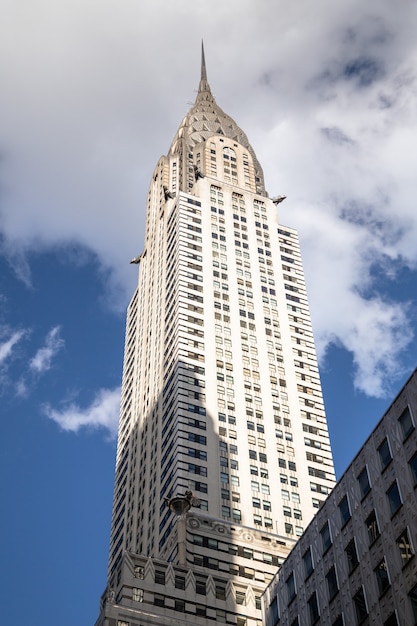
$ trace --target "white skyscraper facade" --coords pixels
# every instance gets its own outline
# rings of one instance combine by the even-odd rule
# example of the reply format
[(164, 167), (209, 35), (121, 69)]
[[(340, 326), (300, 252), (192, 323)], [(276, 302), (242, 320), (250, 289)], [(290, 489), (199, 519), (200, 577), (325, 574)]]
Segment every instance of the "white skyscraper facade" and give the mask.
[(153, 173), (147, 198), (145, 244), (139, 260), (139, 284), (128, 308), (107, 591), (103, 597), (98, 625), (117, 626), (148, 624), (207, 624), (217, 621), (249, 626), (261, 623), (260, 594), (334, 485), (334, 472), (297, 234), (295, 230), (280, 224), (277, 213), (282, 198), (270, 199), (265, 189), (262, 169), (244, 132), (216, 104), (208, 84), (203, 52), (199, 87), (195, 103), (178, 128), (167, 156), (161, 157)]

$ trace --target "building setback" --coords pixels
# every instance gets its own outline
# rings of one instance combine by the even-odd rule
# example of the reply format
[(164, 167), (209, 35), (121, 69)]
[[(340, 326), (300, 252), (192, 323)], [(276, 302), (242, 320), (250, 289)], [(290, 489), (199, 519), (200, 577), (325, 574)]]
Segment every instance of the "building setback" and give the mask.
[(284, 197), (269, 198), (264, 186), (263, 171), (245, 134), (217, 104), (208, 85), (203, 51), (197, 100), (180, 125), (168, 153), (156, 164), (147, 195), (145, 245), (142, 253), (133, 261), (140, 263), (139, 284), (128, 307), (107, 588), (103, 595), (97, 626), (137, 626), (147, 624), (205, 624), (220, 622), (251, 626), (261, 625), (261, 593), (334, 485), (334, 473), (297, 233), (278, 221), (277, 208)]
[(376, 427), (304, 533), (267, 589), (263, 597), (265, 626), (307, 626), (315, 624), (322, 626), (352, 626), (361, 624), (384, 626), (411, 626), (417, 623), (417, 564), (415, 556), (417, 545), (417, 433), (415, 427), (417, 416), (417, 369), (413, 374)]

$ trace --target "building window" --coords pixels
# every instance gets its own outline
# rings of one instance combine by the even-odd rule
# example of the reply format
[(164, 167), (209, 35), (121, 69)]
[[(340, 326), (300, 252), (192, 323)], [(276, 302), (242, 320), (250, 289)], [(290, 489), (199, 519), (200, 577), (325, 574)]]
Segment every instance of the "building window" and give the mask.
[(332, 566), (326, 575), (327, 584), (328, 588), (329, 600), (331, 601), (339, 591), (336, 573), (335, 566)]
[(322, 541), (323, 554), (329, 549), (332, 544), (332, 541), (330, 531), (329, 523), (327, 521), (326, 523), (322, 528), (320, 532)]
[(232, 516), (233, 520), (238, 522), (241, 521), (241, 512), (239, 509), (233, 508), (232, 511)]
[(225, 505), (222, 505), (221, 509), (221, 513), (223, 517), (230, 517), (230, 507)]
[(271, 603), (269, 607), (269, 612), (271, 620), (273, 626), (277, 625), (279, 621), (279, 614), (278, 601), (276, 596)]
[(388, 498), (391, 513), (392, 517), (398, 510), (401, 507), (402, 503), (400, 494), (397, 482), (395, 480), (386, 493)]
[(386, 589), (390, 586), (390, 584), (387, 567), (386, 562), (384, 557), (374, 570), (377, 581), (379, 591), (380, 595), (384, 593)]
[(197, 578), (196, 579), (196, 593), (202, 595), (206, 595), (206, 584), (205, 580)]
[(417, 623), (417, 585), (415, 585), (411, 590), (408, 595), (409, 595), (410, 602), (414, 619), (414, 622)]
[(304, 553), (303, 557), (304, 567), (305, 577), (306, 579), (310, 576), (314, 569), (312, 555), (311, 548), (309, 547), (307, 551)]
[(403, 567), (410, 561), (414, 554), (413, 548), (409, 536), (407, 527), (401, 534), (397, 540), (397, 544), (400, 554)]
[(144, 580), (144, 567), (140, 566), (135, 566), (134, 571), (134, 577), (140, 579)]
[(185, 590), (185, 576), (175, 575), (175, 588), (183, 590)]
[(316, 623), (319, 618), (319, 613), (317, 597), (316, 592), (313, 592), (308, 601), (309, 612), (310, 620), (310, 624), (312, 625)]
[(181, 599), (175, 599), (174, 608), (175, 611), (183, 612), (184, 614), (185, 610), (185, 600)]
[(129, 626), (129, 622), (122, 620), (118, 620), (117, 622), (117, 626)]
[(351, 574), (354, 570), (358, 564), (358, 558), (356, 548), (355, 540), (353, 538), (349, 543), (345, 549), (346, 557), (347, 557), (348, 567), (349, 574)]
[(347, 496), (344, 496), (340, 503), (339, 504), (339, 508), (342, 527), (348, 522), (351, 516), (350, 511), (349, 504)]
[(241, 591), (236, 591), (236, 604), (241, 605), (246, 605), (246, 596), (245, 592)]
[(138, 602), (143, 602), (143, 597), (144, 593), (142, 589), (137, 588), (133, 588), (132, 591), (132, 600)]
[(371, 488), (367, 468), (365, 467), (361, 472), (357, 478), (359, 485), (362, 499), (363, 498), (368, 494)]
[(372, 512), (368, 517), (365, 522), (367, 527), (369, 542), (370, 545), (379, 537), (380, 533), (377, 520), (375, 511)]
[(225, 583), (216, 580), (215, 585), (215, 591), (216, 599), (222, 600), (226, 600), (226, 587)]
[(165, 585), (165, 572), (163, 571), (155, 571), (155, 575), (154, 579), (156, 584), (160, 584)]
[(413, 425), (412, 417), (408, 406), (403, 412), (399, 418), (399, 422), (402, 430), (404, 440), (405, 439), (406, 439), (410, 433), (411, 433), (414, 428), (414, 423)]
[(292, 602), (296, 595), (296, 589), (295, 584), (294, 573), (291, 573), (289, 577), (288, 577), (286, 581), (287, 593), (288, 603)]
[(165, 605), (165, 598), (164, 596), (159, 594), (155, 594), (154, 597), (154, 604), (155, 606), (164, 607)]
[(389, 616), (387, 620), (384, 621), (384, 626), (399, 626), (396, 614), (395, 612)]
[(417, 486), (417, 454), (416, 454), (410, 459), (409, 464), (412, 476), (414, 486)]
[(387, 438), (385, 438), (378, 448), (378, 451), (382, 470), (384, 470), (389, 464), (392, 460), (392, 458)]
[(344, 623), (343, 614), (340, 614), (332, 624), (332, 626), (344, 626)]
[(367, 609), (365, 596), (363, 588), (361, 586), (353, 598), (355, 608), (357, 623), (358, 625), (362, 623), (363, 620), (367, 617), (368, 613)]

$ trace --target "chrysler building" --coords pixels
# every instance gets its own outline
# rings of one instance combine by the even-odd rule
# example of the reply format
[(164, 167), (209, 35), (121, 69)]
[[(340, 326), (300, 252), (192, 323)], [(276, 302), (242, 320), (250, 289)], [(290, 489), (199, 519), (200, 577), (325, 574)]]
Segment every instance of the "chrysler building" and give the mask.
[(133, 261), (139, 264), (138, 286), (128, 307), (107, 586), (101, 600), (100, 615), (95, 626), (196, 625), (226, 623), (247, 626), (261, 626), (260, 595), (335, 484), (334, 472), (297, 232), (279, 221), (281, 196), (272, 198), (266, 193), (262, 168), (245, 133), (216, 103), (209, 85), (202, 50), (201, 77), (195, 102), (177, 129), (167, 155), (160, 158), (152, 174), (146, 202), (146, 226), (143, 252)]

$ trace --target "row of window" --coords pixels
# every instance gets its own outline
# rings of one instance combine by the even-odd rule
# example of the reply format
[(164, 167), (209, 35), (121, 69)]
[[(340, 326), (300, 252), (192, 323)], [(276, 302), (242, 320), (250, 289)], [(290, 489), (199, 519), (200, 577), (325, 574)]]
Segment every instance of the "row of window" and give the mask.
[[(352, 598), (352, 603), (354, 608), (357, 626), (362, 624), (369, 614), (364, 587), (360, 586)], [(317, 594), (314, 592), (309, 598), (307, 603), (310, 626), (312, 626), (318, 622), (320, 615)], [(389, 584), (386, 569), (382, 562), (375, 572), (377, 578), (379, 588), (385, 590)], [(417, 623), (417, 585), (411, 589), (408, 595), (409, 600), (414, 619), (414, 623)], [(333, 567), (326, 578), (330, 594), (331, 589), (334, 596), (338, 592), (336, 575)], [(276, 597), (269, 607), (271, 619), (274, 625), (278, 625), (280, 621)], [(383, 626), (399, 626), (400, 623), (396, 611), (394, 611), (383, 621)], [(333, 621), (332, 626), (353, 626), (346, 621), (342, 613)], [(298, 615), (292, 622), (290, 626), (301, 626)], [(308, 626), (304, 624), (302, 626)]]

